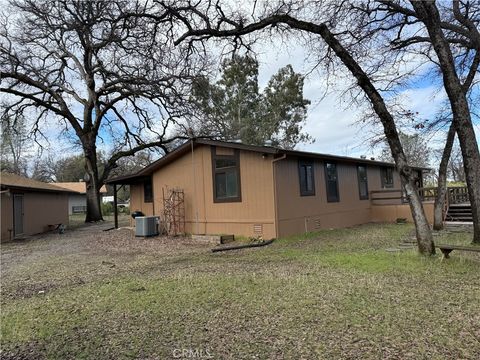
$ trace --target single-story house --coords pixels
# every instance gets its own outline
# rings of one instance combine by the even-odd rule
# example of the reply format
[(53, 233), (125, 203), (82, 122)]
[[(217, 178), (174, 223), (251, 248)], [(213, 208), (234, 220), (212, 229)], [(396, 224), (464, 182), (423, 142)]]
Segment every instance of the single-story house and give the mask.
[[(80, 213), (86, 213), (87, 206), (86, 199), (86, 183), (82, 181), (77, 182), (61, 182), (51, 183), (54, 185), (71, 191), (69, 197), (68, 201), (68, 205), (69, 215)], [(107, 189), (105, 185), (101, 187), (100, 192), (101, 195), (105, 195), (107, 193)]]
[[(157, 215), (162, 217), (164, 213), (164, 194), (170, 189), (182, 189), (184, 193), (184, 210), (185, 232), (193, 234), (230, 234), (248, 236), (261, 236), (266, 239), (275, 238), (326, 228), (338, 228), (376, 221), (394, 221), (398, 218), (411, 219), (410, 210), (403, 200), (400, 177), (393, 164), (364, 158), (356, 158), (282, 149), (266, 146), (255, 146), (234, 142), (227, 142), (202, 139), (192, 139), (135, 174), (114, 178), (107, 182), (115, 186), (123, 184), (130, 185), (130, 197), (131, 211), (140, 211), (146, 215)], [(424, 168), (415, 168), (419, 186), (422, 187)], [(427, 215), (432, 219), (433, 206), (427, 207)]]
[(50, 184), (30, 179), (6, 172), (2, 172), (0, 177), (1, 191), (1, 242), (39, 233), (46, 231), (59, 224), (68, 224), (68, 198), (70, 191)]

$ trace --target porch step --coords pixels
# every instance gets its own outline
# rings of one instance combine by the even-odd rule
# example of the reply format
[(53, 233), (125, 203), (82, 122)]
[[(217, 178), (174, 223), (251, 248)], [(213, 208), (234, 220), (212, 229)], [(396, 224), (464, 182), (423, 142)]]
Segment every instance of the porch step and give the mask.
[(472, 216), (448, 216), (447, 214), (446, 221), (456, 221), (469, 222), (473, 221), (473, 220)]
[(460, 204), (450, 204), (446, 215), (445, 220), (449, 222), (471, 222), (473, 221), (472, 214), (472, 209), (470, 204), (468, 203), (462, 203)]
[(456, 233), (473, 232), (473, 222), (451, 221), (447, 221), (443, 224), (445, 225), (444, 227), (445, 231), (452, 233)]

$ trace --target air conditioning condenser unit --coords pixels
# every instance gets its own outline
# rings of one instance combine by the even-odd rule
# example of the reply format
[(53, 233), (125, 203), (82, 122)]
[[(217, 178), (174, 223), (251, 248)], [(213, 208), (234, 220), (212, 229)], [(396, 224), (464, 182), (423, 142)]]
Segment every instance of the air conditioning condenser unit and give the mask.
[(135, 223), (136, 227), (135, 232), (135, 236), (145, 237), (158, 235), (158, 221), (159, 217), (155, 216), (142, 216), (138, 217), (138, 215), (135, 219)]

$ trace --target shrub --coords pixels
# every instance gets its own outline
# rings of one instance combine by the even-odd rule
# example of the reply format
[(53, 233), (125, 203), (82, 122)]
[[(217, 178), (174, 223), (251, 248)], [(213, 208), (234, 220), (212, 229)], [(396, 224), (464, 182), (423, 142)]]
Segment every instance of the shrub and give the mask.
[(109, 202), (107, 203), (102, 203), (101, 205), (102, 215), (109, 215), (113, 214), (113, 204)]

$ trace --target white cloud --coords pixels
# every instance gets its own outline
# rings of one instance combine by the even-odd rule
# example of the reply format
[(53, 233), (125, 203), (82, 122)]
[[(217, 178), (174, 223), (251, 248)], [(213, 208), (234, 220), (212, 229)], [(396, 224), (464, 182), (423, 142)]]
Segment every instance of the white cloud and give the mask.
[(310, 106), (304, 131), (312, 136), (316, 141), (312, 144), (301, 144), (296, 148), (307, 151), (318, 152), (354, 156), (369, 155), (373, 152), (365, 141), (368, 136), (362, 128), (354, 123), (359, 119), (361, 110), (351, 107), (347, 108), (347, 104), (340, 99), (340, 92), (346, 89), (349, 84), (345, 82), (337, 82), (335, 86), (335, 92), (325, 95), (327, 85), (324, 77), (319, 70), (312, 71), (313, 65), (306, 62), (307, 54), (304, 48), (299, 45), (294, 45), (270, 43), (263, 46), (259, 52), (259, 87), (264, 87), (270, 78), (274, 74), (282, 67), (291, 64), (295, 71), (308, 75), (304, 84), (304, 96), (312, 102)]

